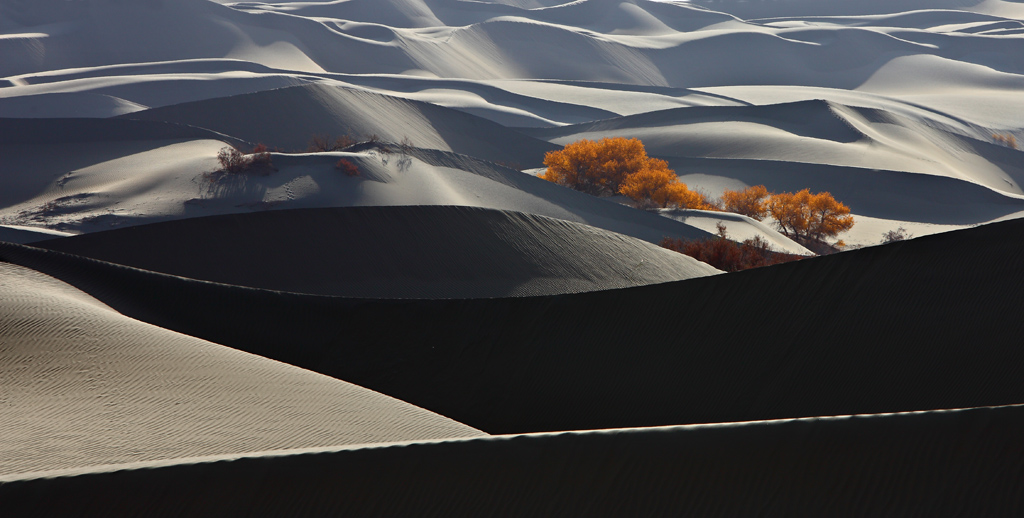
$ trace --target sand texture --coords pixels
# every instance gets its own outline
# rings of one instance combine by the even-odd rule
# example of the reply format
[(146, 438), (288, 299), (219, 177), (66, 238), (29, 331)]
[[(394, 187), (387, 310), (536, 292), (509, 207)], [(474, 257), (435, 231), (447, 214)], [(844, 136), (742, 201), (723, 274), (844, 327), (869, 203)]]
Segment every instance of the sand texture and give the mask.
[(16, 245), (5, 245), (0, 258), (60, 277), (126, 314), (160, 326), (338, 377), (410, 402), (491, 433), (506, 433), (715, 422), (1012, 404), (1024, 396), (1017, 378), (1024, 356), (1018, 346), (1022, 323), (1015, 316), (1024, 278), (1017, 263), (1020, 241), (996, 237), (1021, 234), (1023, 222), (1015, 220), (773, 267), (662, 284), (580, 294), (521, 298), (400, 301), (334, 298), (278, 293), (191, 281)]
[(121, 471), (93, 470), (54, 478), (16, 479), (0, 485), (0, 497), (14, 517), (39, 512), (85, 516), (132, 515), (167, 516), (185, 514), (192, 516), (246, 515), (299, 516), (331, 514), (345, 516), (515, 516), (534, 515), (589, 516), (671, 515), (676, 516), (911, 515), (952, 516), (962, 514), (1013, 515), (1022, 511), (1024, 463), (1020, 462), (1019, 437), (1024, 430), (1021, 406), (924, 413), (517, 436), (261, 456), (146, 466)]
[(461, 207), (365, 207), (279, 211), (181, 220), (45, 241), (40, 247), (173, 275), (228, 284), (291, 292), (365, 298), (470, 298), (545, 295), (582, 292), (668, 282), (720, 273), (715, 269), (691, 258), (636, 239), (561, 220), (526, 214)]
[(140, 322), (120, 314), (89, 295), (45, 274), (7, 263), (0, 263), (0, 438), (0, 476), (143, 461), (293, 448), (474, 436), (482, 433), (443, 417), (349, 383)]
[[(1024, 516), (1022, 429), (1024, 305), (1024, 0), (282, 0), (270, 3), (223, 0), (0, 0), (0, 516)], [(689, 188), (710, 198), (760, 185), (770, 192), (828, 193), (849, 208), (854, 227), (819, 241), (792, 233), (772, 217), (710, 210), (707, 204), (630, 199), (612, 183), (597, 196), (546, 180), (551, 155), (580, 139), (637, 138)], [(757, 239), (800, 261), (731, 273), (658, 246), (666, 239), (711, 240), (722, 234), (734, 243)], [(704, 245), (728, 256), (730, 242)]]

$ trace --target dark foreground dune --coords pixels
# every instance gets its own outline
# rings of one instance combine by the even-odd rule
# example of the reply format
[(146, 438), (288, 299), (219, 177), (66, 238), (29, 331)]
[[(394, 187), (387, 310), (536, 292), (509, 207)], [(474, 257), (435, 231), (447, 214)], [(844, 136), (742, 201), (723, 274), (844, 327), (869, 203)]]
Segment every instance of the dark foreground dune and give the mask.
[(290, 292), (372, 298), (473, 298), (571, 293), (666, 282), (720, 273), (706, 264), (634, 238), (580, 224), (531, 214), (466, 207), (423, 206), (415, 207), (355, 207), (274, 211), (176, 220), (46, 241), (37, 246), (183, 277)]
[(0, 478), (0, 496), (6, 516), (537, 516), (1015, 516), (1024, 512), (1024, 460), (1019, 439), (1024, 433), (1024, 408), (1015, 406), (938, 412), (503, 437), (299, 453), (142, 465), (122, 470), (83, 470), (49, 478)]
[(1024, 351), (1020, 346), (1024, 328), (1019, 309), (1024, 277), (1019, 262), (1024, 246), (1024, 221), (1016, 220), (756, 270), (635, 288), (570, 295), (482, 300), (378, 300), (309, 296), (218, 285), (171, 277), (18, 245), (0, 245), (0, 259), (42, 271), (74, 285), (125, 314), (170, 329), (324, 373), (402, 399), (490, 433), (505, 433), (717, 422), (1017, 404), (1024, 402)]
[[(104, 465), (282, 449), (479, 436), (483, 433), (446, 418), (350, 383), (147, 324), (124, 316), (77, 289), (44, 274), (8, 263), (0, 263), (0, 476)], [(0, 516), (8, 514), (0, 497)]]

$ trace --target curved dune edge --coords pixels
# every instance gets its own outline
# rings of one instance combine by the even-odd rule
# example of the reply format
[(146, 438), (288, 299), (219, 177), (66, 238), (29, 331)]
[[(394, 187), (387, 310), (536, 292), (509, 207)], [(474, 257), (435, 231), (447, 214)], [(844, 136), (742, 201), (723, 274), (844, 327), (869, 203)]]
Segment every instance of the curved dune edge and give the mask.
[(256, 516), (291, 516), (326, 513), (364, 516), (389, 516), (424, 513), (453, 516), (546, 514), (564, 516), (677, 514), (708, 515), (866, 515), (916, 513), (945, 515), (963, 512), (1008, 515), (1024, 511), (1024, 459), (1019, 454), (1019, 438), (1024, 431), (1024, 406), (1005, 406), (928, 412), (529, 435), (292, 452), (269, 452), (238, 457), (194, 459), (178, 464), (151, 463), (0, 479), (0, 496), (10, 517), (36, 513), (90, 515), (176, 515), (205, 516), (244, 513)]
[[(1016, 404), (1024, 399), (1019, 373), (1024, 364), (1019, 338), (1024, 332), (1016, 304), (993, 302), (1016, 300), (1024, 289), (1024, 273), (1019, 269), (1024, 221), (1015, 220), (766, 268), (663, 284), (570, 295), (502, 299), (376, 300), (298, 295), (192, 281), (18, 245), (0, 244), (0, 259), (30, 267), (65, 280), (128, 315), (164, 327), (340, 378), (431, 410), (492, 434), (700, 423)], [(294, 329), (302, 329), (301, 343), (295, 342)]]
[(392, 206), (278, 210), (175, 220), (40, 242), (34, 246), (158, 272), (226, 284), (297, 293), (370, 298), (475, 298), (573, 293), (659, 283), (722, 273), (702, 262), (631, 237), (572, 222), (525, 213), (458, 206)]
[(0, 263), (0, 424), (0, 474), (10, 475), (22, 472), (227, 453), (235, 453), (272, 448), (290, 448), (484, 435), (478, 431), (439, 415), (349, 383), (144, 323), (118, 313), (94, 298), (52, 277), (11, 263)]

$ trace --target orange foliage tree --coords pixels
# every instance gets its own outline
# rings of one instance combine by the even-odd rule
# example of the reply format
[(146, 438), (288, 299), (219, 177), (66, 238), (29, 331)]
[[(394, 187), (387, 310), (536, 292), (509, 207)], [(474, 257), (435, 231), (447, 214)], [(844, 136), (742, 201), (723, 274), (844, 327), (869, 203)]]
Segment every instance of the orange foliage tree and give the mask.
[(585, 139), (569, 144), (563, 150), (546, 153), (544, 163), (548, 170), (539, 177), (596, 196), (622, 194), (635, 201), (640, 208), (667, 207), (702, 209), (714, 209), (713, 203), (700, 193), (690, 190), (680, 182), (666, 161), (648, 157), (641, 140), (616, 137), (602, 139), (596, 142)]
[(627, 175), (648, 168), (657, 168), (658, 164), (649, 164), (651, 160), (647, 155), (642, 142), (637, 139), (617, 138), (604, 138), (596, 142), (585, 139), (566, 145), (564, 149), (547, 153), (544, 160), (547, 170), (541, 178), (596, 196), (616, 194)]
[(833, 237), (853, 227), (854, 221), (848, 206), (835, 200), (829, 192), (812, 194), (807, 188), (796, 193), (781, 193), (771, 195), (767, 202), (768, 211), (783, 234), (807, 241), (824, 242), (824, 238)]
[(745, 215), (759, 221), (763, 220), (768, 214), (768, 208), (767, 201), (770, 195), (767, 189), (764, 185), (756, 185), (740, 191), (725, 190), (721, 199), (722, 204), (725, 211)]

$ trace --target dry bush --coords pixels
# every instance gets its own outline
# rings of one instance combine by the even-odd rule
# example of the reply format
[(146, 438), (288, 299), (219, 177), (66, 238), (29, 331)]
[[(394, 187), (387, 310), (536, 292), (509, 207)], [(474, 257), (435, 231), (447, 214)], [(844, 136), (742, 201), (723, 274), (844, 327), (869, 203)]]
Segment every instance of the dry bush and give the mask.
[(312, 135), (306, 151), (311, 153), (341, 151), (355, 144), (357, 141), (348, 135), (344, 135), (336, 137), (326, 134), (323, 135), (316, 134)]
[(348, 176), (352, 177), (361, 175), (358, 167), (354, 163), (347, 159), (341, 159), (335, 164), (335, 168), (343, 172)]
[(246, 155), (233, 146), (226, 146), (220, 149), (217, 156), (221, 171), (232, 174), (238, 174), (250, 171), (255, 167), (273, 168), (271, 155), (266, 146), (262, 144), (258, 144), (254, 149), (252, 154)]
[(725, 190), (722, 196), (722, 203), (724, 211), (745, 215), (759, 221), (763, 220), (768, 214), (768, 210), (767, 201), (770, 195), (767, 189), (764, 185), (756, 185), (740, 191)]
[(1013, 134), (997, 134), (993, 133), (992, 137), (995, 142), (1010, 148), (1013, 149), (1017, 149), (1017, 145), (1016, 138)]
[(803, 258), (803, 256), (777, 252), (773, 250), (770, 244), (759, 235), (739, 243), (728, 240), (725, 225), (718, 223), (718, 236), (710, 239), (692, 240), (669, 238), (664, 238), (660, 244), (662, 247), (682, 253), (726, 272), (732, 272), (795, 261)]
[(217, 157), (219, 163), (222, 171), (229, 173), (236, 174), (244, 172), (252, 166), (253, 161), (252, 157), (246, 155), (233, 146), (225, 146), (219, 150)]
[(882, 234), (882, 244), (910, 239), (914, 236), (908, 232), (904, 227), (900, 226), (895, 230), (891, 230)]

